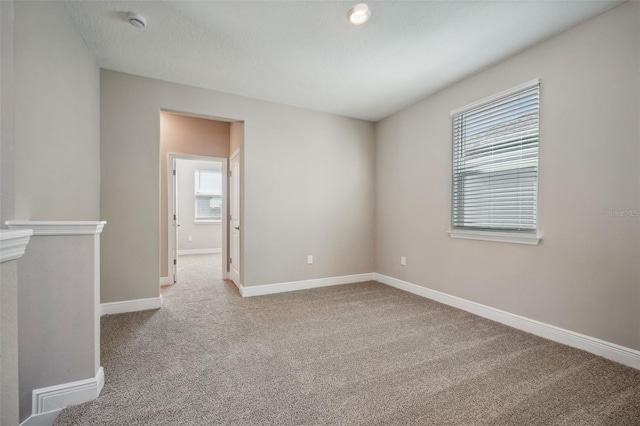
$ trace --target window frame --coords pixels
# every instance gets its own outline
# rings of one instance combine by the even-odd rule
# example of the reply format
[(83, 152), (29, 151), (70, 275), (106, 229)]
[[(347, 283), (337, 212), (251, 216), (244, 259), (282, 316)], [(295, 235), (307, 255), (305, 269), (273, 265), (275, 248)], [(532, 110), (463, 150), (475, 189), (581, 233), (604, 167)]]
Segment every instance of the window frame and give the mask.
[[(451, 238), (456, 238), (477, 240), (508, 243), (535, 245), (539, 244), (542, 239), (540, 234), (539, 205), (539, 196), (540, 192), (539, 183), (539, 166), (536, 178), (536, 202), (535, 206), (536, 218), (534, 230), (510, 230), (486, 228), (487, 229), (458, 227), (454, 227), (454, 211), (455, 171), (454, 162), (456, 161), (455, 128), (455, 116), (486, 105), (512, 95), (531, 89), (536, 86), (541, 86), (541, 80), (537, 78), (527, 82), (455, 109), (450, 112), (452, 128), (451, 137), (452, 156), (450, 177), (451, 177), (450, 229), (448, 233)], [(540, 119), (538, 122), (538, 139), (540, 134)], [(539, 146), (537, 160), (539, 163), (540, 155)], [(540, 106), (538, 112), (540, 115)]]

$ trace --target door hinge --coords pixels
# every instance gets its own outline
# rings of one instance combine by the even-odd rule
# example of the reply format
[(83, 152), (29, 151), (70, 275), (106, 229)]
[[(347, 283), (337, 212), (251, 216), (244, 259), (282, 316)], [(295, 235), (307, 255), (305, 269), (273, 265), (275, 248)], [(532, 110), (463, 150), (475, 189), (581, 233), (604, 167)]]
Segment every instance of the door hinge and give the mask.
[(173, 259), (173, 265), (176, 265), (177, 264), (176, 259)]
[(173, 220), (175, 221), (177, 219), (175, 213), (173, 216)]
[(230, 169), (228, 172), (228, 177), (231, 177), (232, 176), (232, 172)]
[(232, 258), (229, 258), (229, 264), (232, 264)]
[(176, 171), (174, 168), (173, 170), (173, 174), (175, 177), (176, 173)]

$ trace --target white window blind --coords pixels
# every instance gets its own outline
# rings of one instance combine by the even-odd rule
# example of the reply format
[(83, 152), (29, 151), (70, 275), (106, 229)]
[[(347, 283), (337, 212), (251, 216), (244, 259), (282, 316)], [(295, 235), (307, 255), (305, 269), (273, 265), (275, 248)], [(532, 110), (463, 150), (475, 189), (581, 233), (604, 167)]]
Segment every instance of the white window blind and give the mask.
[(531, 86), (455, 113), (453, 117), (453, 178), (452, 201), (452, 230), (504, 231), (527, 233), (536, 233), (537, 223), (538, 152), (539, 138), (539, 102), (540, 86), (538, 82)]
[(195, 209), (195, 220), (206, 221), (217, 220), (221, 220), (221, 208), (222, 204), (221, 187), (221, 172), (217, 171), (203, 170), (196, 170), (194, 175)]
[(221, 220), (221, 207), (222, 203), (221, 196), (217, 195), (211, 196), (205, 196), (199, 195), (194, 199), (196, 200), (195, 219), (198, 220)]

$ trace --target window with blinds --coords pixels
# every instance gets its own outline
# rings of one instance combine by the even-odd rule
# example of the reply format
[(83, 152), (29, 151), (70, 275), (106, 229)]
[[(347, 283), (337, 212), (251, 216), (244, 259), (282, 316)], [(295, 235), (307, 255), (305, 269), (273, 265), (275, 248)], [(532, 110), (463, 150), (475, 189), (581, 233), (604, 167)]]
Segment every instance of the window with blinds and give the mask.
[(221, 192), (221, 173), (218, 171), (204, 170), (196, 170), (194, 175), (195, 207), (195, 221), (217, 221), (221, 220), (222, 197)]
[(537, 226), (538, 154), (539, 138), (539, 101), (540, 89), (539, 82), (535, 81), (508, 93), (453, 113), (453, 177), (452, 200), (452, 230), (499, 231), (536, 234)]

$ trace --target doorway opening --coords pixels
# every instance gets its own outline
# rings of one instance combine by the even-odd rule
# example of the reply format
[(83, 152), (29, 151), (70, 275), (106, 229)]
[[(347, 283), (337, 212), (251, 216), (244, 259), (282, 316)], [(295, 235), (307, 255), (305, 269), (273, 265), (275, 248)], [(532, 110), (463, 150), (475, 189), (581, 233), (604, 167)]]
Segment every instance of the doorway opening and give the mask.
[[(241, 166), (244, 146), (244, 123), (240, 122), (163, 110), (160, 114), (160, 187), (161, 191), (160, 220), (160, 287), (181, 282), (180, 271), (194, 264), (195, 257), (180, 267), (180, 259), (186, 256), (207, 256), (216, 262), (216, 278), (231, 279), (240, 288), (242, 279), (241, 260), (243, 254), (240, 221), (243, 208)], [(237, 173), (233, 183), (234, 197), (230, 193), (230, 178), (229, 159), (233, 156)], [(232, 202), (234, 214), (229, 214)], [(237, 266), (231, 270), (230, 264)], [(236, 253), (233, 257), (230, 248)]]
[(171, 201), (169, 216), (169, 225), (173, 234), (169, 239), (169, 245), (172, 256), (172, 280), (175, 285), (180, 279), (179, 266), (196, 264), (196, 259), (190, 259), (185, 264), (186, 256), (200, 256), (200, 259), (219, 263), (217, 270), (222, 271), (220, 278), (226, 278), (223, 259), (227, 258), (226, 232), (227, 202), (227, 158), (192, 156), (170, 153), (172, 189), (170, 196)]

